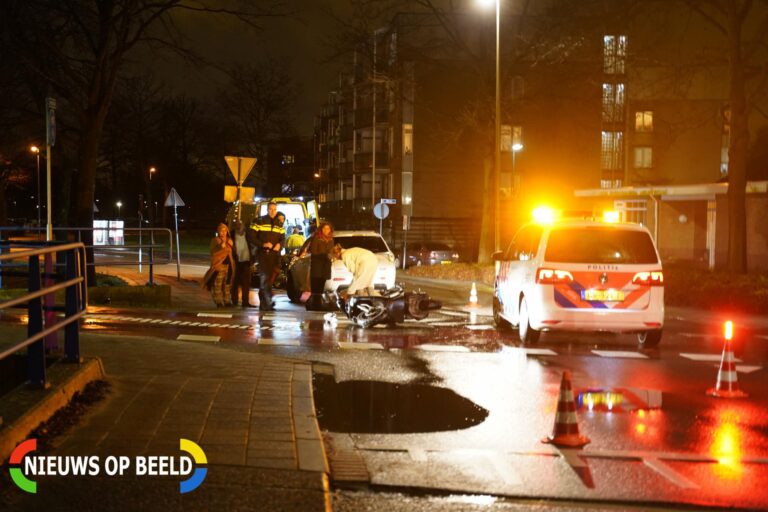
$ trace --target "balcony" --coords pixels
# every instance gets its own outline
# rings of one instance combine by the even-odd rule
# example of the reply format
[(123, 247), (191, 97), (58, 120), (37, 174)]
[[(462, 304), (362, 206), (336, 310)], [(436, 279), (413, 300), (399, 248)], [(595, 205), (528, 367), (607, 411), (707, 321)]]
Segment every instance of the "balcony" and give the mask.
[[(354, 111), (354, 124), (355, 128), (360, 128), (370, 126), (372, 125), (372, 107), (364, 108), (359, 108)], [(387, 108), (377, 108), (377, 124), (381, 123), (385, 123), (389, 121), (389, 113)]]
[[(372, 167), (372, 153), (356, 153), (354, 156), (354, 168), (356, 172), (361, 172), (370, 171)], [(388, 171), (389, 163), (389, 157), (387, 152), (379, 151), (376, 154), (376, 163), (377, 171)]]

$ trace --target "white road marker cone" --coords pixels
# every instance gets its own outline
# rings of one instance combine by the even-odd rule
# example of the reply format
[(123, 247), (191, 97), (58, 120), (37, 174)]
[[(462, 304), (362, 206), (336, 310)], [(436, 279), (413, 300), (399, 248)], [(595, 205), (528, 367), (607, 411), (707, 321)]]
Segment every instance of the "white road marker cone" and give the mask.
[(715, 387), (707, 391), (707, 395), (722, 398), (743, 398), (748, 396), (747, 393), (739, 389), (737, 378), (737, 371), (732, 350), (731, 343), (733, 335), (733, 324), (729, 319), (724, 326), (724, 347)]
[(474, 308), (479, 307), (478, 300), (477, 290), (475, 281), (474, 283), (473, 281), (472, 285), (469, 298), (469, 302), (467, 306), (468, 307)]

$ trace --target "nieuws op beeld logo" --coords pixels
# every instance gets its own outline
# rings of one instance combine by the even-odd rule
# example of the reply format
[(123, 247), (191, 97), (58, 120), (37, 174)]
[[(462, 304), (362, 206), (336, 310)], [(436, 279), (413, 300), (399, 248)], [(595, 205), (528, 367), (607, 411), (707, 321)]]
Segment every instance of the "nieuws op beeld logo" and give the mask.
[(131, 475), (141, 477), (164, 476), (173, 476), (188, 477), (180, 482), (180, 493), (185, 494), (197, 489), (205, 480), (207, 473), (207, 457), (199, 445), (187, 439), (180, 439), (180, 450), (184, 453), (179, 456), (108, 456), (103, 459), (98, 456), (54, 456), (33, 454), (37, 449), (37, 439), (29, 439), (18, 445), (12, 453), (9, 461), (11, 478), (20, 489), (28, 493), (36, 494), (38, 490), (35, 477), (42, 476), (96, 476), (103, 475), (114, 477)]

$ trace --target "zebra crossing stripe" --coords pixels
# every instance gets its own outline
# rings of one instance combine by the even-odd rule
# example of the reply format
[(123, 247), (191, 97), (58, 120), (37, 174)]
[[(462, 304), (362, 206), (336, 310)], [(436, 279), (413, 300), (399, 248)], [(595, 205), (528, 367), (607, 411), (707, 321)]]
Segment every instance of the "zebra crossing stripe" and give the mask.
[(277, 346), (300, 346), (300, 340), (285, 340), (263, 339), (258, 339), (258, 345)]
[(339, 347), (342, 349), (370, 350), (384, 350), (384, 348), (381, 344), (377, 343), (363, 342), (338, 342)]
[(197, 313), (196, 317), (203, 317), (222, 318), (232, 318), (232, 314), (226, 313)]
[(626, 358), (643, 359), (647, 359), (648, 357), (642, 353), (629, 351), (614, 351), (592, 350), (591, 352), (601, 357), (612, 358)]
[[(681, 357), (696, 361), (713, 362), (718, 362), (721, 360), (722, 354), (710, 354), (688, 353), (679, 353)], [(734, 362), (743, 362), (739, 359), (734, 357)]]
[(472, 330), (491, 330), (495, 328), (493, 325), (485, 324), (479, 324), (475, 325), (466, 325), (466, 328)]
[(439, 352), (454, 352), (469, 353), (470, 349), (464, 346), (450, 345), (427, 344), (423, 344), (415, 347), (417, 349), (426, 351)]
[(219, 342), (221, 337), (217, 336), (195, 335), (188, 334), (182, 334), (177, 336), (177, 341), (194, 341), (215, 342)]
[(442, 310), (442, 308), (439, 312), (439, 314), (456, 317), (468, 317), (468, 314), (463, 312), (459, 312), (447, 310)]

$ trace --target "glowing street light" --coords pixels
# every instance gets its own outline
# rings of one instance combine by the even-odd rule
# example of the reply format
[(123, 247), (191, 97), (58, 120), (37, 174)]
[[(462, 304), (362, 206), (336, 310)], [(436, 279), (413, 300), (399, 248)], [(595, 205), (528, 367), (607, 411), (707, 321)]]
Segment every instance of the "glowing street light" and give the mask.
[(494, 171), (493, 178), (494, 200), (494, 251), (500, 251), (500, 190), (501, 151), (500, 96), (500, 14), (501, 0), (477, 0), (480, 6), (487, 8), (495, 5), (496, 17), (496, 51), (495, 74), (495, 124), (494, 151)]
[(116, 205), (118, 209), (118, 221), (120, 217), (120, 210), (123, 204), (121, 201), (117, 201)]
[(37, 188), (37, 216), (38, 222), (37, 227), (40, 228), (41, 226), (41, 215), (40, 192), (40, 148), (34, 145), (29, 148), (32, 153), (36, 154), (37, 168), (36, 180)]
[(151, 182), (153, 174), (158, 170), (154, 167), (150, 167), (149, 170), (149, 182), (150, 180)]

